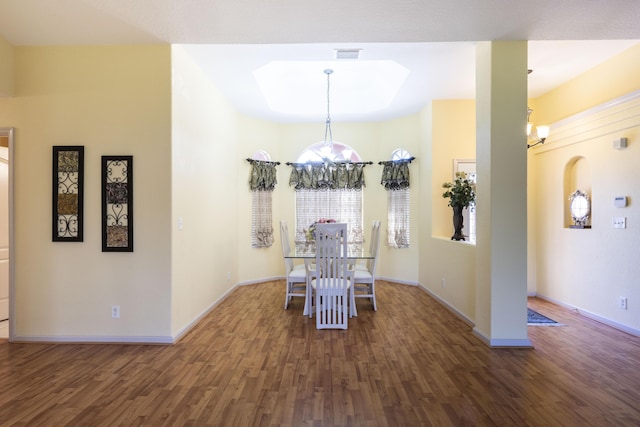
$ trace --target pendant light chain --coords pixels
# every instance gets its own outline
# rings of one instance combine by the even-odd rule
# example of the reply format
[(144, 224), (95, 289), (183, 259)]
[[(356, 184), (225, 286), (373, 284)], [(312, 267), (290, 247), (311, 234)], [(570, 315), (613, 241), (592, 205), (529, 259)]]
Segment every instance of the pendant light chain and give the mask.
[(325, 132), (325, 136), (324, 140), (325, 144), (333, 144), (332, 132), (331, 128), (330, 107), (330, 76), (333, 72), (333, 69), (325, 69), (324, 72), (327, 76), (327, 112)]

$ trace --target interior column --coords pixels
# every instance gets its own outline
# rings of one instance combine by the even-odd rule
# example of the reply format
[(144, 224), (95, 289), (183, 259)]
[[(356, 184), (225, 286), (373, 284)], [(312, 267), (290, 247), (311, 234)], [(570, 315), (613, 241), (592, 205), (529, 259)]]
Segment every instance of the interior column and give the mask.
[(527, 41), (522, 41), (478, 42), (476, 54), (476, 144), (477, 177), (476, 308), (474, 333), (491, 347), (532, 347), (527, 331), (527, 183), (526, 122), (527, 100)]

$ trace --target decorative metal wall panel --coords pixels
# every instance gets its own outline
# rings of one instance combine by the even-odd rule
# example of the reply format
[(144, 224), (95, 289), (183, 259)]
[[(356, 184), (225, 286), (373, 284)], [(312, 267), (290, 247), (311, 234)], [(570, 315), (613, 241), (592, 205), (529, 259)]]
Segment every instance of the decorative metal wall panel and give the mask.
[(83, 211), (84, 165), (84, 146), (53, 146), (53, 163), (52, 220), (52, 241), (83, 242)]
[(102, 252), (133, 252), (133, 171), (132, 156), (102, 156)]

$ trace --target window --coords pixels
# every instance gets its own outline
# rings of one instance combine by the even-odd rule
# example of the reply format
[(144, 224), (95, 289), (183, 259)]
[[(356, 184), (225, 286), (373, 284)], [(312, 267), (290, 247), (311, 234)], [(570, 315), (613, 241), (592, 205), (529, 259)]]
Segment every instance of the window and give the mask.
[[(476, 206), (475, 203), (463, 210), (463, 227), (462, 234), (468, 237), (468, 241), (471, 243), (476, 243)], [(454, 179), (457, 172), (465, 172), (468, 179), (474, 183), (476, 183), (476, 159), (454, 159)]]
[(354, 174), (361, 173), (362, 165), (353, 165), (360, 162), (360, 157), (350, 146), (337, 142), (327, 144), (323, 142), (319, 142), (305, 149), (297, 159), (297, 164), (307, 173), (316, 180), (310, 185), (297, 186), (295, 195), (296, 215), (295, 241), (299, 243), (306, 240), (306, 230), (314, 223), (322, 219), (330, 219), (348, 224), (349, 242), (363, 242), (362, 219), (362, 188), (350, 188), (351, 179), (347, 179), (346, 185), (341, 181), (339, 185), (332, 185), (327, 182), (333, 178), (322, 176), (318, 177), (317, 173), (335, 174), (340, 175), (341, 173)]
[(388, 200), (388, 213), (387, 242), (388, 246), (395, 248), (407, 248), (410, 244), (410, 214), (409, 171), (408, 166), (413, 158), (409, 152), (403, 149), (397, 149), (393, 151), (390, 162), (383, 162), (384, 166), (382, 182), (387, 190)]
[(259, 248), (270, 247), (273, 243), (272, 208), (272, 192), (276, 183), (276, 173), (275, 168), (277, 163), (271, 162), (269, 154), (263, 150), (259, 150), (253, 154), (252, 158), (248, 160), (252, 166), (250, 185), (252, 193), (251, 243), (253, 247)]

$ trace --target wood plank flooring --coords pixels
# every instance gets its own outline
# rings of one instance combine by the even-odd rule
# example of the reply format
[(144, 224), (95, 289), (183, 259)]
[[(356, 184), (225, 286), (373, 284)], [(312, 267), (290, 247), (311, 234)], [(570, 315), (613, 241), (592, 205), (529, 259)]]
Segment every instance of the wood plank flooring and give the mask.
[(640, 338), (634, 337), (544, 301), (532, 299), (529, 307), (567, 326), (555, 327), (528, 327), (534, 350), (489, 349), (474, 336), (467, 325), (417, 287), (377, 282), (378, 312), (372, 312), (368, 301), (358, 301), (358, 317), (350, 320), (348, 331), (315, 330), (315, 320), (302, 317), (302, 300), (295, 299), (288, 310), (283, 310), (284, 286), (283, 280), (238, 288), (176, 345), (28, 344), (0, 343), (0, 426), (425, 426), (640, 426)]

